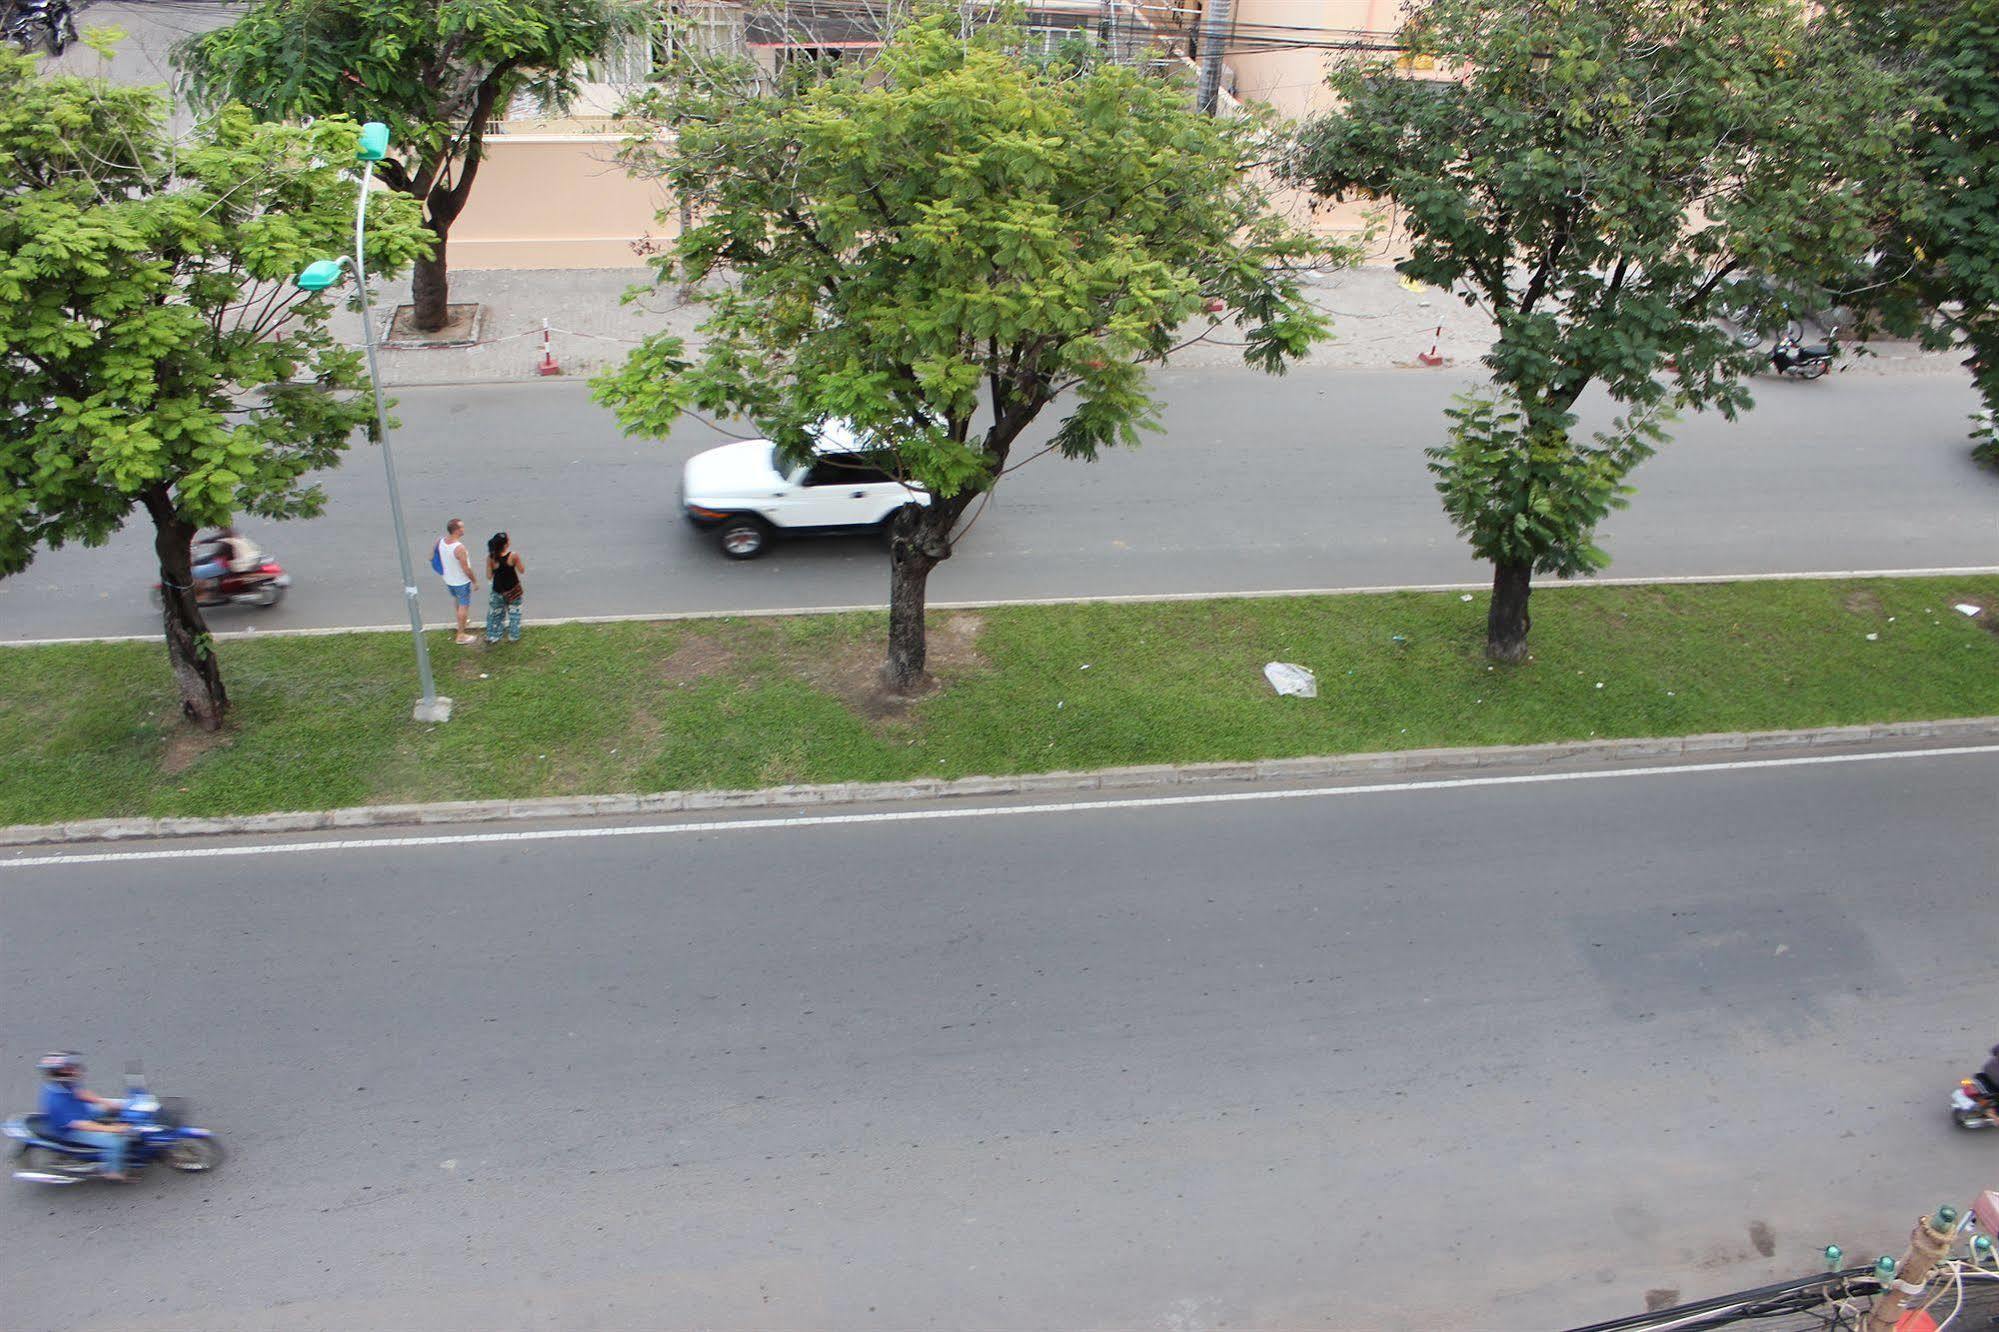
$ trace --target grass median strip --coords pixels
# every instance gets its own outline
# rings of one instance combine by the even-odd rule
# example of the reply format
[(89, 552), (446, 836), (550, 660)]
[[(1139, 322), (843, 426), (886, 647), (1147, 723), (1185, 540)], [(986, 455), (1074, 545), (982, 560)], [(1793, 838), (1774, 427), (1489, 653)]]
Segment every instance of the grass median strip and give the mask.
[[(436, 728), (408, 721), (413, 679), (406, 640), (375, 634), (228, 642), (221, 649), (233, 705), (230, 725), (209, 737), (180, 723), (161, 648), (131, 642), (0, 651), (0, 824), (111, 816), (205, 815), (382, 803), (960, 776), (1418, 748), (1802, 727), (1999, 714), (1999, 577), (1957, 577), (1655, 587), (1546, 587), (1535, 597), (1532, 662), (1494, 669), (1481, 656), (1485, 600), (1446, 593), (1007, 608), (933, 615), (930, 643), (939, 692), (905, 705), (881, 699), (873, 684), (886, 622), (881, 614), (531, 628), (521, 644), (470, 650), (433, 636), (440, 689), (457, 700), (452, 722)], [(1260, 673), (1268, 660), (1299, 662), (1318, 674), (1319, 698), (1277, 698)]]

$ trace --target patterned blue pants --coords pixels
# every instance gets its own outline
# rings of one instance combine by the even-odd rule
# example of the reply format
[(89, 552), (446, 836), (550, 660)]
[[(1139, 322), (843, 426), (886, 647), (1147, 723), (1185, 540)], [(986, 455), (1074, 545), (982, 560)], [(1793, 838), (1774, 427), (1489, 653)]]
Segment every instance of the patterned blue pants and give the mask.
[(487, 643), (499, 643), (504, 625), (506, 639), (510, 642), (518, 642), (522, 632), (522, 612), (524, 596), (508, 602), (497, 590), (489, 591), (489, 600), (485, 623), (485, 639)]

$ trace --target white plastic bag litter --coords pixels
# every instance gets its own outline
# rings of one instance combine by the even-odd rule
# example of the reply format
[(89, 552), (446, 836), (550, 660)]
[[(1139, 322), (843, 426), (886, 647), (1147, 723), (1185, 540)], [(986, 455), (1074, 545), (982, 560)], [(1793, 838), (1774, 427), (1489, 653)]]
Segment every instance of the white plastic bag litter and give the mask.
[(1312, 671), (1296, 664), (1273, 661), (1265, 665), (1263, 673), (1278, 695), (1311, 698), (1317, 697), (1316, 678)]

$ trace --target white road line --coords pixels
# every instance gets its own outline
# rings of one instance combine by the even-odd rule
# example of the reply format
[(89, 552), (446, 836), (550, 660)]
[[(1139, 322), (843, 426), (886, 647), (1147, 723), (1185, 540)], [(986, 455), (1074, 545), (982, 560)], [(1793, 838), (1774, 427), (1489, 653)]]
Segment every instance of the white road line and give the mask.
[[(1489, 590), (1490, 581), (1165, 593), (1139, 593), (928, 602), (930, 611), (994, 609), (1015, 606), (1057, 606), (1087, 604), (1133, 604), (1480, 591)], [(1839, 570), (1593, 578), (1543, 581), (1534, 591), (1545, 594), (1571, 588), (1705, 585), (1783, 581), (1988, 576), (1999, 575), (1999, 565), (1865, 570)], [(535, 625), (604, 624), (834, 615), (885, 611), (887, 602), (720, 610), (668, 610), (536, 618)], [(212, 634), (219, 641), (409, 632), (407, 623), (231, 630)], [(159, 634), (140, 634), (0, 640), (0, 649), (122, 642), (159, 642)], [(426, 629), (440, 632), (453, 628), (452, 621), (426, 622)]]
[(1668, 776), (1976, 755), (1999, 754), (1999, 744), (1677, 765), (1410, 781), (1294, 790), (1266, 790), (996, 806), (928, 808), (864, 813), (773, 817), (666, 824), (526, 830), (196, 847), (124, 852), (59, 853), (0, 860), (0, 869), (458, 846), (717, 833), (1162, 808), (1371, 795), (1658, 776)]

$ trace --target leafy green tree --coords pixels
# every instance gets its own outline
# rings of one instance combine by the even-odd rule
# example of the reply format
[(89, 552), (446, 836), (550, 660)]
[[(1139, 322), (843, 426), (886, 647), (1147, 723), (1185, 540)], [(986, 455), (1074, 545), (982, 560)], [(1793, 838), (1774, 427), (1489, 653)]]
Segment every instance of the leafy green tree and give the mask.
[[(1500, 661), (1526, 656), (1532, 574), (1586, 575), (1607, 563), (1593, 536), (1597, 522), (1623, 499), (1625, 478), (1661, 437), (1667, 408), (1715, 409), (1731, 417), (1752, 401), (1743, 380), (1763, 363), (1712, 322), (1725, 305), (1784, 306), (1836, 256), (1860, 255), (1867, 247), (1867, 204), (1855, 184), (1888, 154), (1887, 79), (1852, 56), (1835, 31), (1794, 0), (1422, 0), (1401, 35), (1412, 55), (1432, 57), (1445, 78), (1413, 79), (1378, 57), (1339, 64), (1330, 79), (1343, 104), (1305, 129), (1295, 171), (1324, 196), (1391, 196), (1412, 241), (1402, 272), (1482, 306), (1497, 324), (1483, 405), (1453, 417), (1451, 444), (1431, 455), (1447, 510), (1494, 573), (1486, 651)], [(1633, 412), (1609, 438), (1577, 439), (1573, 407), (1593, 384)]]
[(629, 0), (257, 0), (233, 24), (189, 38), (174, 55), (197, 102), (241, 102), (271, 120), (299, 120), (332, 114), (388, 123), (398, 153), (377, 168), (383, 183), (418, 200), (436, 244), (413, 268), (412, 297), (416, 327), (435, 331), (448, 321), (448, 232), (465, 207), (483, 157), (486, 129), (519, 92), (529, 93), (553, 110), (571, 103), (587, 62), (605, 55), (643, 27), (643, 10)]
[(1934, 346), (1962, 342), (1987, 412), (1980, 455), (1999, 463), (1999, 326), (1999, 0), (1843, 0), (1835, 9), (1882, 68), (1896, 76), (1906, 91), (1893, 104), (1906, 110), (1910, 137), (1898, 170), (1881, 174), (1882, 220), (1869, 279), (1858, 290), (1896, 331), (1924, 328)]
[[(730, 101), (761, 96), (765, 93), (763, 73), (750, 57), (707, 40), (701, 24), (675, 4), (655, 18), (652, 30), (656, 52), (648, 83), (626, 97), (618, 112), (629, 131), (620, 146), (618, 160), (630, 175), (663, 179), (671, 168), (683, 120)], [(693, 227), (693, 200), (684, 192), (676, 192), (677, 230), (682, 234)], [(683, 301), (692, 298), (694, 286), (685, 282), (678, 295)]]
[[(275, 519), (317, 513), (324, 499), (306, 475), (335, 462), (355, 429), (373, 419), (360, 385), (360, 359), (325, 332), (328, 303), (295, 290), (290, 280), (310, 262), (349, 250), (358, 185), (350, 172), (359, 132), (348, 120), (325, 119), (306, 129), (260, 124), (232, 106), (184, 143), (169, 137), (161, 95), (63, 74), (37, 75), (32, 62), (0, 51), (0, 575), (20, 573), (42, 546), (100, 545), (138, 509), (152, 521), (167, 650), (187, 717), (206, 729), (219, 727), (228, 702), (218, 662), (191, 584), (190, 543), (199, 528), (228, 522), (239, 511)], [(387, 272), (408, 262), (427, 241), (411, 204), (398, 198), (371, 214), (370, 266)]]
[(724, 273), (735, 280), (700, 295), (707, 309), (698, 353), (671, 336), (652, 337), (596, 388), (630, 430), (659, 435), (690, 408), (754, 419), (790, 458), (806, 456), (818, 423), (842, 418), (871, 442), (881, 466), (931, 498), (899, 509), (890, 528), (890, 625), (884, 684), (905, 693), (924, 681), (927, 577), (946, 558), (973, 504), (1015, 466), (1014, 445), (1043, 411), (1067, 395), (1050, 450), (1084, 460), (1157, 426), (1145, 367), (1166, 360), (1190, 319), (1238, 322), (1248, 363), (1275, 373), (1324, 333), (1323, 320), (1302, 299), (1295, 267), (1319, 248), (1274, 220), (1244, 168), (1265, 146), (1253, 124), (1199, 117), (1173, 88), (1125, 68), (1037, 69), (1005, 53), (1003, 31), (960, 40), (955, 17), (941, 15), (901, 28), (868, 71), (838, 71), (783, 98), (717, 98), (682, 111), (677, 142), (666, 147), (668, 181), (697, 204), (697, 224), (678, 238), (660, 277)]

